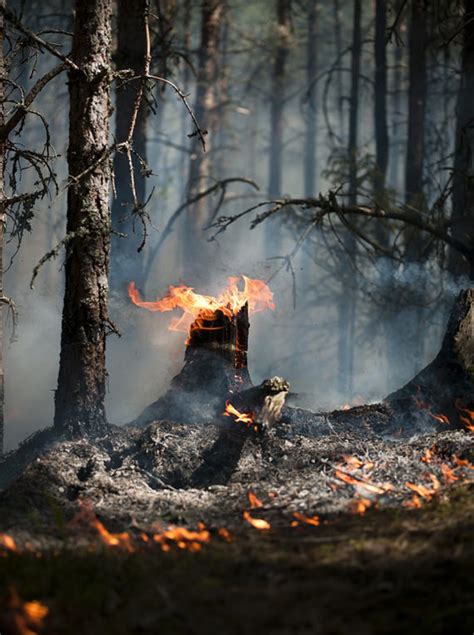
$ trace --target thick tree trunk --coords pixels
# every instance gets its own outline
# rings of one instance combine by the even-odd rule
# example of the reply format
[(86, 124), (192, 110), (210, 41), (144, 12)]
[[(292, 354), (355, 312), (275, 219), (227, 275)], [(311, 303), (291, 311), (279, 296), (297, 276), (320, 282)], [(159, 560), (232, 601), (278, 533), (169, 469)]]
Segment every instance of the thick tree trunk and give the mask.
[[(338, 325), (339, 329), (338, 356), (338, 383), (339, 389), (344, 396), (351, 397), (353, 392), (354, 357), (354, 345), (356, 310), (356, 293), (353, 279), (344, 280), (348, 277), (352, 278), (351, 264), (349, 264), (342, 273), (344, 282), (339, 307)], [(351, 65), (351, 84), (349, 122), (349, 138), (348, 151), (349, 173), (349, 205), (353, 206), (357, 205), (357, 158), (358, 136), (359, 100), (360, 68), (362, 47), (361, 36), (361, 0), (354, 0), (352, 56)], [(345, 251), (351, 261), (355, 261), (356, 255), (356, 242), (354, 234), (349, 231), (344, 238)]]
[(67, 232), (72, 237), (67, 247), (65, 270), (65, 286), (58, 385), (55, 397), (55, 427), (60, 430), (66, 429), (75, 432), (92, 432), (106, 423), (104, 400), (106, 388), (105, 348), (108, 325), (108, 277), (111, 223), (109, 205), (110, 170), (105, 155), (108, 147), (109, 135), (111, 65), (110, 61), (112, 0), (77, 0), (72, 56), (80, 71), (69, 71), (70, 116), (68, 157), (69, 177), (72, 183), (68, 191)]
[[(143, 258), (137, 251), (142, 239), (140, 234), (141, 224), (135, 223), (132, 214), (133, 200), (130, 185), (129, 167), (126, 155), (118, 152), (114, 159), (115, 186), (116, 194), (112, 208), (112, 217), (115, 229), (119, 232), (126, 234), (128, 238), (113, 237), (111, 257), (111, 288), (126, 295), (125, 291), (129, 280), (142, 280)], [(140, 75), (143, 71), (146, 52), (145, 19), (147, 0), (117, 0), (117, 49), (115, 60), (117, 69), (131, 69), (134, 75)], [(141, 80), (136, 80), (118, 88), (116, 96), (116, 112), (115, 133), (116, 139), (120, 142), (127, 138), (136, 96)], [(146, 104), (142, 103), (138, 113), (133, 139), (134, 150), (146, 161), (146, 134), (148, 111)], [(137, 157), (133, 154), (133, 166), (138, 203), (144, 203), (146, 196), (146, 180), (143, 174)]]
[[(455, 151), (453, 177), (452, 217), (455, 222), (452, 229), (452, 236), (462, 241), (472, 249), (474, 261), (474, 112), (473, 108), (474, 98), (474, 0), (464, 0), (464, 19), (461, 77), (457, 103), (457, 113)], [(456, 275), (467, 273), (474, 280), (469, 268), (457, 252), (451, 251), (450, 256), (449, 269)]]
[[(341, 22), (341, 12), (339, 0), (334, 0), (333, 4), (334, 18), (334, 34), (336, 50), (336, 59), (341, 60), (342, 54)], [(339, 134), (342, 138), (344, 135), (344, 127), (343, 104), (343, 82), (342, 73), (339, 71), (336, 72), (336, 95), (339, 130)]]
[[(5, 184), (4, 180), (5, 162), (5, 139), (0, 139), (0, 297), (3, 297), (3, 263), (4, 235), (6, 218), (5, 211)], [(4, 376), (3, 353), (3, 303), (0, 301), (0, 455), (3, 454), (4, 446)], [(4, 126), (4, 105), (5, 87), (7, 78), (4, 55), (4, 34), (5, 24), (3, 12), (0, 12), (0, 127)], [(6, 0), (0, 0), (0, 8), (5, 10)]]
[(281, 197), (282, 181), (283, 133), (283, 119), (286, 90), (286, 70), (289, 51), (290, 17), (290, 0), (276, 0), (277, 26), (277, 43), (275, 48), (272, 75), (270, 126), (270, 140), (269, 184), (268, 188), (270, 197)]
[[(203, 0), (202, 9), (201, 36), (198, 63), (196, 100), (194, 110), (201, 128), (211, 133), (215, 130), (216, 106), (216, 93), (218, 74), (219, 33), (223, 8), (223, 0)], [(210, 185), (205, 179), (210, 175), (211, 169), (210, 155), (213, 145), (213, 135), (209, 134), (206, 138), (207, 153), (202, 153), (198, 138), (193, 140), (193, 146), (194, 150), (191, 156), (188, 191), (191, 199)], [(201, 231), (207, 219), (208, 203), (204, 198), (188, 209), (189, 233), (189, 247), (196, 243), (196, 233)]]
[(304, 181), (304, 188), (305, 196), (312, 197), (316, 195), (316, 143), (317, 121), (317, 88), (315, 81), (317, 69), (318, 35), (318, 20), (319, 4), (318, 0), (312, 0), (308, 9), (308, 20), (306, 73), (308, 89), (307, 98), (307, 114), (305, 150)]

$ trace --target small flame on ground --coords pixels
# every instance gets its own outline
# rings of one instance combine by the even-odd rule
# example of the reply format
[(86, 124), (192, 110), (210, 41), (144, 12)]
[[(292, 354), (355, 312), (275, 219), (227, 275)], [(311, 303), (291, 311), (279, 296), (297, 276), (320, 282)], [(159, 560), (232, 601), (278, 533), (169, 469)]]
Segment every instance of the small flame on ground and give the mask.
[(6, 534), (0, 534), (0, 547), (2, 547), (8, 551), (16, 552), (18, 551), (17, 546), (15, 541), (10, 535)]
[(236, 423), (243, 423), (249, 426), (253, 424), (254, 419), (252, 414), (248, 413), (242, 413), (235, 408), (228, 400), (226, 403), (225, 409), (223, 413), (224, 416), (230, 416), (234, 417)]
[(250, 506), (252, 509), (259, 508), (263, 507), (263, 502), (251, 491), (247, 492), (247, 496)]
[(461, 404), (460, 400), (455, 400), (455, 406), (460, 412), (459, 418), (464, 425), (467, 430), (474, 433), (474, 411)]
[(294, 527), (299, 526), (302, 522), (302, 524), (306, 524), (314, 526), (320, 526), (320, 519), (318, 515), (312, 516), (307, 516), (299, 512), (293, 512), (292, 515), (296, 520), (291, 521), (291, 526)]
[(355, 499), (352, 504), (352, 513), (362, 515), (364, 515), (367, 509), (372, 506), (372, 502), (370, 499), (366, 498), (358, 498), (360, 499)]
[(456, 476), (452, 468), (450, 468), (447, 464), (443, 463), (440, 467), (443, 477), (446, 483), (451, 483), (455, 482), (460, 479), (458, 478), (460, 477)]
[(153, 540), (160, 545), (162, 550), (166, 552), (170, 551), (171, 547), (170, 543), (174, 543), (179, 549), (187, 550), (191, 552), (196, 552), (202, 550), (202, 545), (210, 542), (210, 532), (201, 523), (197, 531), (190, 530), (184, 527), (171, 527), (164, 531), (153, 535)]
[(198, 294), (192, 288), (185, 285), (175, 286), (170, 286), (167, 293), (164, 297), (153, 302), (142, 301), (133, 281), (128, 284), (128, 296), (135, 305), (153, 312), (165, 312), (179, 309), (183, 312), (181, 316), (172, 320), (169, 327), (170, 330), (188, 332), (192, 323), (198, 320), (197, 328), (209, 330), (213, 326), (204, 326), (204, 321), (214, 321), (216, 312), (220, 311), (230, 319), (237, 314), (244, 305), (248, 303), (249, 315), (267, 309), (274, 310), (273, 294), (267, 284), (263, 281), (242, 276), (244, 284), (243, 290), (238, 289), (239, 277), (228, 277), (228, 287), (218, 296), (209, 296)]
[(271, 526), (269, 522), (263, 519), (259, 519), (252, 517), (248, 511), (243, 511), (243, 518), (251, 525), (255, 528), (260, 531), (265, 531), (270, 530)]
[(375, 484), (363, 478), (359, 477), (355, 477), (340, 470), (341, 469), (335, 469), (335, 477), (340, 480), (357, 488), (357, 489), (364, 490), (369, 493), (376, 494), (383, 494), (388, 491), (393, 490), (393, 486), (389, 483), (381, 484)]
[(49, 608), (42, 603), (36, 600), (25, 602), (21, 599), (18, 593), (15, 589), (10, 589), (9, 607), (13, 614), (13, 621), (16, 631), (20, 635), (37, 635), (39, 631), (44, 629), (44, 621), (49, 613)]
[(423, 457), (422, 455), (421, 461), (427, 464), (431, 463), (433, 459), (433, 451), (429, 449), (425, 449), (424, 452)]

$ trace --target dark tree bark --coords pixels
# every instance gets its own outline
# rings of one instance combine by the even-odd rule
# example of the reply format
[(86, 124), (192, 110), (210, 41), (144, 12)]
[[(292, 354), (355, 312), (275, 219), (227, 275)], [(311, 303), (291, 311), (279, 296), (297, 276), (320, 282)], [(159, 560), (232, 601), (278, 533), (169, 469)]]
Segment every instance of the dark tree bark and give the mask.
[[(223, 0), (203, 0), (202, 7), (201, 38), (198, 61), (196, 101), (194, 110), (201, 128), (211, 133), (206, 137), (207, 153), (202, 153), (198, 139), (193, 139), (193, 151), (190, 164), (188, 193), (190, 199), (207, 188), (209, 184), (205, 177), (209, 176), (211, 171), (210, 155), (213, 145), (213, 137), (212, 133), (216, 128), (216, 88), (218, 77), (219, 34), (223, 9)], [(207, 201), (203, 198), (188, 210), (188, 217), (190, 228), (189, 236), (191, 245), (195, 243), (196, 232), (200, 231), (207, 218)]]
[(377, 0), (376, 5), (375, 28), (375, 101), (374, 107), (375, 129), (376, 161), (375, 169), (374, 188), (375, 197), (380, 203), (384, 195), (386, 174), (388, 161), (389, 143), (387, 124), (387, 73), (386, 50), (386, 34), (387, 4), (386, 0)]
[(454, 250), (450, 254), (450, 270), (456, 275), (467, 273), (472, 281), (474, 278), (474, 132), (474, 0), (464, 0), (464, 15), (461, 75), (457, 104), (456, 138), (455, 145), (454, 170), (453, 176), (452, 217), (455, 222), (452, 229), (452, 236), (462, 241), (472, 250), (471, 267)]
[[(183, 30), (182, 39), (182, 46), (185, 55), (189, 57), (190, 53), (191, 25), (191, 0), (184, 0), (183, 6), (182, 25)], [(182, 152), (180, 159), (180, 176), (183, 194), (186, 191), (188, 183), (188, 174), (189, 158), (187, 152)], [(187, 132), (187, 122), (188, 114), (184, 108), (182, 108), (181, 117), (181, 144), (184, 149), (188, 146)], [(184, 64), (184, 68), (182, 76), (183, 86), (186, 93), (188, 91), (190, 79), (190, 68), (189, 64), (185, 59)]]
[(283, 116), (284, 112), (287, 62), (289, 54), (290, 14), (290, 0), (276, 0), (277, 26), (276, 46), (274, 54), (272, 73), (272, 79), (270, 125), (270, 147), (269, 180), (268, 188), (270, 197), (281, 197), (282, 190), (283, 126)]
[(307, 98), (307, 111), (304, 175), (304, 188), (305, 196), (312, 197), (316, 195), (316, 143), (317, 121), (317, 88), (315, 82), (317, 69), (318, 35), (318, 20), (319, 4), (318, 0), (312, 0), (308, 9), (308, 18), (306, 74), (308, 87)]
[[(355, 321), (356, 311), (356, 295), (351, 266), (356, 257), (356, 241), (353, 232), (349, 231), (344, 238), (344, 244), (347, 255), (352, 262), (342, 273), (343, 281), (343, 289), (339, 305), (338, 325), (339, 329), (338, 356), (338, 385), (341, 393), (350, 397), (353, 392), (354, 348)], [(362, 47), (361, 36), (361, 0), (354, 0), (353, 33), (351, 67), (351, 87), (350, 98), (348, 155), (349, 169), (349, 205), (353, 206), (357, 205), (357, 159), (358, 137), (359, 101), (360, 69)]]
[[(3, 261), (4, 239), (5, 224), (6, 218), (5, 211), (5, 183), (4, 179), (5, 165), (5, 139), (0, 137), (0, 297), (3, 297)], [(3, 354), (3, 303), (0, 301), (0, 455), (3, 454), (4, 444), (4, 377)], [(4, 47), (5, 25), (3, 10), (0, 14), (0, 127), (4, 126), (4, 107), (5, 89), (7, 77), (4, 55)], [(5, 9), (6, 4), (6, 0), (0, 0), (0, 9)]]
[(395, 47), (392, 92), (391, 141), (390, 152), (389, 185), (398, 192), (400, 186), (399, 181), (400, 170), (399, 169), (402, 156), (401, 147), (400, 131), (402, 127), (400, 123), (401, 115), (402, 97), (402, 75), (403, 53), (404, 49), (400, 44)]
[(411, 21), (409, 39), (409, 59), (408, 134), (405, 180), (405, 198), (407, 205), (417, 209), (422, 209), (424, 204), (423, 185), (424, 141), (424, 134), (427, 88), (426, 73), (427, 19), (424, 0), (412, 0)]
[[(339, 2), (339, 0), (334, 0), (333, 4), (334, 18), (334, 34), (336, 50), (336, 57), (339, 61), (342, 56), (341, 20), (341, 12)], [(339, 133), (342, 137), (344, 133), (343, 99), (343, 87), (342, 74), (339, 70), (336, 74), (336, 90), (337, 106), (339, 129)]]
[(63, 311), (59, 376), (55, 399), (55, 427), (60, 430), (69, 430), (75, 433), (93, 432), (107, 423), (104, 402), (107, 376), (105, 362), (106, 335), (109, 326), (108, 309), (108, 277), (111, 221), (109, 206), (110, 170), (105, 156), (108, 146), (109, 136), (111, 64), (110, 60), (112, 0), (77, 0), (72, 53), (73, 60), (80, 70), (69, 72), (69, 92), (70, 98), (68, 163), (71, 185), (68, 192), (67, 231), (71, 238), (67, 246), (65, 270), (65, 291)]
[[(114, 172), (116, 196), (112, 206), (112, 218), (115, 229), (119, 232), (126, 234), (128, 238), (113, 237), (111, 257), (111, 288), (126, 295), (125, 291), (129, 280), (142, 280), (143, 259), (137, 250), (142, 241), (140, 223), (135, 223), (132, 213), (133, 209), (133, 199), (130, 184), (130, 177), (127, 156), (122, 153), (116, 153), (114, 160)], [(146, 51), (145, 14), (148, 0), (117, 0), (117, 48), (115, 60), (118, 69), (131, 69), (134, 75), (142, 75)], [(116, 112), (115, 135), (119, 142), (127, 140), (136, 95), (140, 85), (140, 79), (118, 87), (116, 95)], [(133, 136), (134, 151), (146, 161), (146, 141), (148, 109), (143, 100), (139, 110)], [(133, 155), (133, 166), (137, 199), (142, 204), (146, 199), (146, 180), (142, 172), (137, 156)]]

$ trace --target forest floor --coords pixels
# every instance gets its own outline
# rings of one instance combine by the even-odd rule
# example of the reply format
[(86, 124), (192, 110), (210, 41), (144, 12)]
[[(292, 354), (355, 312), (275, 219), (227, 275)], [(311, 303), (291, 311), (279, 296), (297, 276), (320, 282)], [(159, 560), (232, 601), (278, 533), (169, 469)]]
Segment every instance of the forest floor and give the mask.
[(195, 554), (173, 548), (165, 553), (157, 545), (132, 552), (122, 548), (74, 549), (68, 547), (38, 554), (30, 551), (9, 554), (1, 560), (0, 572), (1, 598), (0, 633), (28, 633), (20, 629), (22, 600), (37, 600), (49, 609), (42, 626), (34, 628), (30, 632), (88, 634), (169, 633), (201, 634), (213, 633), (246, 634), (321, 633), (361, 635), (389, 633), (472, 633), (474, 628), (474, 605), (472, 581), (474, 498), (471, 484), (461, 486), (417, 509), (369, 509), (363, 516), (343, 515), (319, 526), (273, 527), (265, 533), (250, 527), (234, 534), (232, 542), (212, 541)]

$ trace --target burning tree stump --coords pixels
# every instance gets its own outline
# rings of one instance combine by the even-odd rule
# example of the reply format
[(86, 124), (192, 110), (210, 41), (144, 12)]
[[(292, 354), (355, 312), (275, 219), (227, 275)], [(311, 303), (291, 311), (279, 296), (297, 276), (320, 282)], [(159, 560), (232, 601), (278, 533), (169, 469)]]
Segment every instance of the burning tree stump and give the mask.
[(250, 388), (252, 384), (247, 366), (248, 333), (249, 329), (248, 306), (246, 302), (237, 313), (229, 317), (220, 310), (215, 311), (212, 315), (206, 314), (197, 317), (190, 328), (190, 333), (185, 352), (183, 369), (171, 380), (171, 386), (165, 395), (146, 408), (132, 424), (142, 426), (156, 420), (170, 418), (179, 421), (192, 423), (211, 419), (222, 413), (225, 402), (231, 395)]

